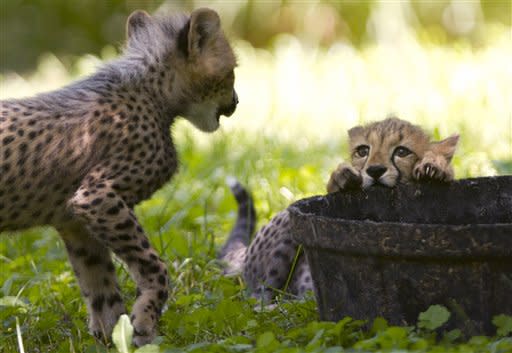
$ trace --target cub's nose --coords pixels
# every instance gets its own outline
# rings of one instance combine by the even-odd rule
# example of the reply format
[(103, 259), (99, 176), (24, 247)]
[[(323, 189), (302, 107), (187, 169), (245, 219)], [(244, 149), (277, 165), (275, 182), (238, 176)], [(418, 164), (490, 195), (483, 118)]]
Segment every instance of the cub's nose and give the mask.
[(374, 179), (376, 180), (380, 178), (387, 170), (387, 168), (381, 165), (373, 165), (375, 166), (370, 166), (366, 171), (368, 175), (369, 175)]
[(233, 90), (233, 104), (236, 106), (239, 102), (238, 96), (235, 90)]

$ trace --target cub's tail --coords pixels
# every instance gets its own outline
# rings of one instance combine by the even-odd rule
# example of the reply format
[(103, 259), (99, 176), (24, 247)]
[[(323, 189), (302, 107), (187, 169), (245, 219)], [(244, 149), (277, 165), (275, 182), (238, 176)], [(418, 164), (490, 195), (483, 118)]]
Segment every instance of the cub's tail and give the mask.
[(251, 235), (254, 231), (256, 222), (256, 214), (253, 203), (253, 200), (249, 192), (234, 178), (228, 177), (226, 181), (230, 188), (238, 204), (238, 213), (236, 222), (230, 234), (228, 239), (222, 248), (218, 257), (226, 263), (225, 274), (230, 275), (236, 274), (242, 272), (246, 254), (246, 250), (249, 244)]

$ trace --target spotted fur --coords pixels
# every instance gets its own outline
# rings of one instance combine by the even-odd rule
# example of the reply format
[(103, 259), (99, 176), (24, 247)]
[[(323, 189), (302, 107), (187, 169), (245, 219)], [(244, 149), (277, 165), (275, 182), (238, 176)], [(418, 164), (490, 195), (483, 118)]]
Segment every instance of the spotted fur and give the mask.
[[(342, 163), (333, 171), (327, 184), (327, 189), (329, 193), (345, 190), (349, 188), (368, 188), (377, 183), (391, 188), (402, 183), (408, 183), (414, 180), (426, 180), (449, 181), (453, 179), (453, 172), (450, 162), (456, 147), (458, 136), (453, 136), (439, 142), (431, 142), (426, 133), (419, 127), (397, 118), (391, 118), (364, 126), (355, 127), (349, 130), (349, 139), (352, 164)], [(231, 188), (239, 204), (239, 210), (237, 222), (219, 257), (226, 262), (226, 273), (241, 272), (245, 281), (253, 296), (268, 302), (279, 292), (286, 291), (294, 296), (303, 296), (306, 292), (314, 289), (309, 267), (305, 256), (298, 252), (300, 246), (293, 239), (290, 228), (288, 210), (281, 211), (257, 232), (252, 242), (249, 241), (253, 229), (242, 225), (254, 222), (255, 215), (250, 194), (239, 184)]]
[(238, 102), (234, 87), (235, 56), (221, 29), (218, 14), (208, 9), (198, 9), (189, 16), (182, 14), (154, 18), (143, 11), (135, 11), (127, 20), (127, 45), (120, 58), (105, 65), (90, 77), (59, 90), (30, 98), (5, 100), (0, 103), (0, 231), (13, 231), (39, 225), (52, 225), (57, 229), (64, 242), (89, 312), (89, 328), (95, 336), (108, 339), (117, 320), (125, 310), (116, 277), (111, 252), (124, 262), (137, 286), (137, 298), (132, 309), (131, 319), (134, 327), (134, 344), (141, 345), (151, 342), (156, 334), (157, 322), (168, 296), (169, 279), (166, 266), (148, 240), (133, 211), (134, 205), (148, 197), (171, 178), (179, 166), (176, 152), (169, 129), (178, 116), (182, 116), (201, 130), (208, 132), (218, 129), (220, 115), (232, 115)]

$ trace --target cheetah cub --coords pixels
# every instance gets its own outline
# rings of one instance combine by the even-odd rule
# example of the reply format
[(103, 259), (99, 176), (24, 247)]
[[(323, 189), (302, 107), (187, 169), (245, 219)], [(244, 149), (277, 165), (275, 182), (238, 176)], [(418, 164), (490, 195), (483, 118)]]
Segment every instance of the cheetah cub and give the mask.
[(153, 17), (142, 11), (135, 11), (127, 21), (127, 44), (121, 57), (103, 66), (94, 75), (59, 90), (30, 98), (5, 100), (0, 103), (0, 231), (11, 231), (39, 225), (52, 225), (57, 229), (64, 242), (89, 312), (89, 326), (91, 333), (103, 340), (110, 338), (113, 327), (125, 309), (117, 283), (111, 252), (124, 262), (137, 286), (137, 297), (132, 309), (131, 320), (134, 327), (134, 344), (139, 346), (151, 342), (156, 334), (157, 322), (168, 296), (169, 281), (166, 265), (150, 244), (133, 211), (134, 205), (148, 197), (171, 178), (179, 165), (169, 128), (180, 115), (204, 132), (212, 132), (218, 128), (221, 115), (230, 116), (235, 110), (238, 100), (234, 87), (235, 56), (221, 28), (218, 14), (211, 9), (198, 9), (190, 15), (179, 14), (163, 17)]
[[(449, 181), (453, 179), (453, 172), (450, 162), (455, 151), (458, 140), (457, 134), (439, 142), (432, 142), (421, 128), (396, 118), (389, 118), (382, 121), (352, 128), (348, 131), (352, 163), (342, 163), (333, 171), (327, 184), (328, 193), (345, 190), (349, 188), (367, 188), (377, 184), (390, 187), (416, 180), (426, 180)], [(289, 228), (289, 212), (285, 210), (280, 212), (259, 230), (249, 245), (249, 239), (255, 227), (255, 213), (250, 194), (236, 181), (230, 185), (239, 206), (237, 221), (219, 256), (226, 264), (225, 274), (242, 273), (245, 281), (253, 296), (267, 302), (273, 299), (276, 291), (286, 291), (295, 296), (303, 296), (306, 291), (313, 289), (309, 266), (305, 257), (300, 252), (297, 257), (298, 244), (294, 241)], [(292, 269), (296, 257), (297, 261)]]

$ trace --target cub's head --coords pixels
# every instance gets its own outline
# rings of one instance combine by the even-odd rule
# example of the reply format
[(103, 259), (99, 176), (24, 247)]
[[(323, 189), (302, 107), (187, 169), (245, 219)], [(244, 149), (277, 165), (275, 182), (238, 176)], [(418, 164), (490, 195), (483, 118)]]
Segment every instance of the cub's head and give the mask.
[(413, 178), (413, 169), (417, 162), (422, 159), (427, 151), (439, 154), (449, 162), (453, 155), (458, 138), (453, 136), (438, 142), (431, 142), (426, 134), (421, 128), (406, 121), (395, 118), (389, 118), (382, 121), (371, 123), (365, 126), (357, 126), (348, 131), (352, 165), (361, 172), (363, 189), (375, 184), (392, 187), (399, 183), (409, 183)]
[(166, 98), (176, 106), (174, 113), (181, 115), (194, 124), (198, 129), (208, 132), (215, 131), (219, 126), (220, 115), (231, 116), (234, 112), (238, 103), (238, 97), (234, 89), (236, 59), (232, 49), (221, 28), (220, 19), (217, 13), (210, 9), (203, 8), (193, 11), (190, 16), (178, 15), (163, 17), (152, 17), (143, 11), (134, 11), (127, 21), (128, 46), (135, 47), (138, 53), (151, 58), (157, 58), (153, 68), (147, 74), (154, 74), (153, 84), (163, 83), (161, 89)]

